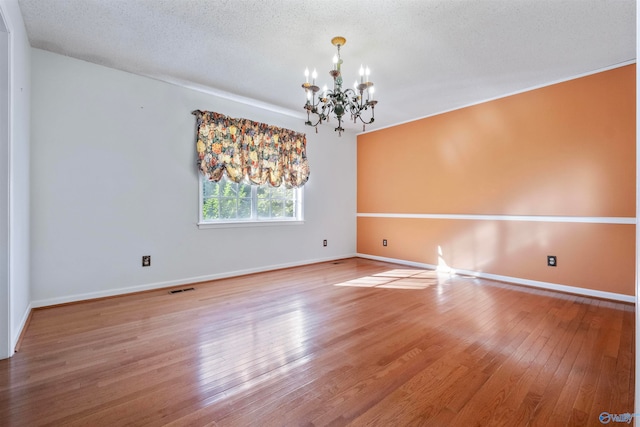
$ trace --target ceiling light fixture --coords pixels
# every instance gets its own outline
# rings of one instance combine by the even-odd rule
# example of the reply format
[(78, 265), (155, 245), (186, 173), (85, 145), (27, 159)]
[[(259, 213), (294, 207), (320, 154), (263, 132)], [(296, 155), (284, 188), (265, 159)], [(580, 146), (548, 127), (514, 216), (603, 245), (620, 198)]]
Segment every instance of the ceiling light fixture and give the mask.
[[(317, 134), (317, 125), (329, 120), (329, 116), (332, 112), (338, 120), (338, 126), (334, 129), (341, 135), (345, 130), (342, 126), (342, 118), (345, 113), (350, 113), (355, 124), (358, 119), (363, 123), (363, 132), (366, 124), (374, 123), (374, 108), (377, 102), (374, 98), (374, 84), (369, 80), (370, 70), (361, 66), (359, 71), (360, 79), (355, 81), (354, 88), (342, 89), (343, 80), (341, 73), (341, 66), (343, 62), (340, 56), (340, 49), (346, 42), (346, 38), (337, 36), (330, 41), (337, 49), (337, 53), (333, 58), (333, 68), (329, 74), (333, 77), (334, 85), (333, 90), (328, 90), (326, 84), (319, 95), (320, 88), (316, 84), (317, 73), (315, 69), (311, 75), (311, 84), (309, 80), (309, 70), (305, 68), (305, 77), (306, 81), (302, 86), (305, 91), (306, 101), (304, 108), (307, 112), (307, 120), (305, 124), (316, 128)], [(362, 113), (371, 108), (371, 117), (367, 122), (362, 117)], [(310, 119), (313, 113), (315, 122)]]

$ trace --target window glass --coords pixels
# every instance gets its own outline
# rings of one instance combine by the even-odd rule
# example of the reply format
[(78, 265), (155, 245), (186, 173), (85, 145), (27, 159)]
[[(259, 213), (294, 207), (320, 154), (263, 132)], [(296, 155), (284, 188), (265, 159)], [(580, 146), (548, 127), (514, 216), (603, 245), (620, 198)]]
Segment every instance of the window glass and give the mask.
[(294, 189), (283, 186), (275, 188), (268, 185), (254, 186), (244, 183), (235, 183), (224, 178), (218, 182), (209, 181), (201, 176), (201, 222), (208, 223), (234, 222), (241, 221), (302, 221), (301, 202), (302, 189)]

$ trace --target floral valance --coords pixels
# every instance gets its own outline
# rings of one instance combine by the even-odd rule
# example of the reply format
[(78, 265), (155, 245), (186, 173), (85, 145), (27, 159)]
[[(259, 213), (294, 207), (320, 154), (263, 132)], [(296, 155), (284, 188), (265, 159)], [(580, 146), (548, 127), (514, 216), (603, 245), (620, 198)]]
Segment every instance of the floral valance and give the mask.
[(218, 181), (225, 175), (234, 182), (246, 180), (253, 184), (260, 185), (267, 183), (277, 188), (283, 183), (288, 187), (300, 187), (306, 183), (310, 174), (306, 153), (306, 134), (245, 119), (234, 119), (215, 112), (197, 110), (193, 112), (197, 119), (197, 141), (196, 145), (200, 170), (210, 181)]

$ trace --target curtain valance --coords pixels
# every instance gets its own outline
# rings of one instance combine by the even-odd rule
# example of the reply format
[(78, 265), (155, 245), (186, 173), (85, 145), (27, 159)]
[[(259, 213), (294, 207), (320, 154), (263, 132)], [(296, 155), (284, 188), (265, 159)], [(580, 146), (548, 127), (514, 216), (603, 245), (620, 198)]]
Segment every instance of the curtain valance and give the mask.
[(256, 185), (269, 184), (277, 188), (283, 183), (288, 187), (300, 187), (306, 183), (310, 174), (306, 153), (306, 134), (245, 119), (234, 119), (215, 112), (197, 110), (192, 112), (197, 118), (197, 141), (196, 146), (200, 170), (210, 181), (219, 181), (225, 173), (229, 179), (235, 182), (246, 180)]

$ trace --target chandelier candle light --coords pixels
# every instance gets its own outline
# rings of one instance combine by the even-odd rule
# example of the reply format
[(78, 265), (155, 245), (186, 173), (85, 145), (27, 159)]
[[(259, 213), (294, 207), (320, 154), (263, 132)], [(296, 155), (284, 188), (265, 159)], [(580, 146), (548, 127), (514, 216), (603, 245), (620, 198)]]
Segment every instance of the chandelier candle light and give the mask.
[[(354, 83), (354, 89), (349, 88), (342, 90), (343, 81), (341, 73), (341, 66), (343, 62), (340, 56), (340, 49), (346, 42), (345, 37), (335, 37), (330, 41), (337, 49), (337, 53), (333, 58), (333, 68), (329, 74), (333, 77), (334, 85), (333, 90), (328, 90), (326, 84), (319, 95), (320, 89), (316, 84), (317, 73), (315, 69), (311, 75), (311, 84), (309, 80), (309, 70), (305, 68), (305, 82), (302, 86), (306, 95), (306, 103), (304, 108), (307, 112), (307, 120), (305, 124), (316, 128), (317, 134), (317, 125), (329, 120), (329, 116), (332, 112), (338, 120), (338, 126), (334, 129), (341, 135), (345, 130), (342, 126), (342, 117), (347, 112), (351, 114), (351, 119), (356, 123), (358, 119), (363, 123), (363, 132), (366, 124), (374, 123), (374, 108), (377, 102), (374, 98), (374, 84), (369, 80), (370, 70), (361, 66), (359, 71), (360, 79)], [(371, 118), (367, 122), (362, 117), (362, 113), (371, 108)], [(310, 119), (313, 113), (315, 122)]]

